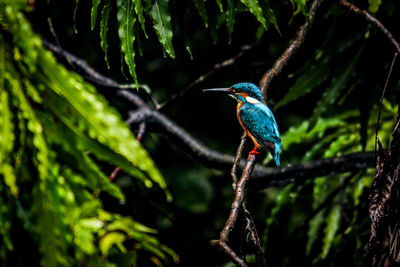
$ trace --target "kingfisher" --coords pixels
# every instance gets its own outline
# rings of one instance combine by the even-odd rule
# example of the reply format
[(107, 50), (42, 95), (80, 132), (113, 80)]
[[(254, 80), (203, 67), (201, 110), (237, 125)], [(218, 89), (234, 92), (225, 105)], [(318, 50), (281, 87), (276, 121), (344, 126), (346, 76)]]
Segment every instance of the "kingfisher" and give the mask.
[(261, 91), (255, 84), (247, 82), (240, 82), (242, 83), (237, 83), (228, 88), (216, 88), (203, 90), (203, 92), (219, 92), (226, 93), (237, 101), (237, 117), (241, 126), (252, 140), (254, 144), (254, 148), (248, 155), (260, 153), (256, 150), (261, 147), (270, 152), (277, 166), (281, 165), (280, 164), (279, 154), (281, 149), (281, 138), (275, 118), (269, 107), (262, 102), (262, 96)]

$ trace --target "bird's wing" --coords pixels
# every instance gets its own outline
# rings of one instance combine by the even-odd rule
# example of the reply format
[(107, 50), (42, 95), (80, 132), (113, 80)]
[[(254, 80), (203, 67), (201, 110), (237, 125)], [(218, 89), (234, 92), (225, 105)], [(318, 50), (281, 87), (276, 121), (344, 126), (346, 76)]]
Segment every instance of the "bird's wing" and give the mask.
[(267, 149), (271, 148), (269, 143), (280, 144), (281, 140), (277, 124), (275, 120), (274, 116), (271, 111), (265, 104), (259, 103), (260, 104), (244, 105), (241, 107), (239, 115), (244, 125), (247, 129), (262, 146)]

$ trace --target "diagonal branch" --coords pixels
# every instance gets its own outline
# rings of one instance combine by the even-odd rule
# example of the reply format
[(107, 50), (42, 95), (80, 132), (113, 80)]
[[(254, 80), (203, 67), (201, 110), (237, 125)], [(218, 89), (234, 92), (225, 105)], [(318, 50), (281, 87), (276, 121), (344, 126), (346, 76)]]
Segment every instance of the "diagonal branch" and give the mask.
[(244, 200), (245, 192), (247, 185), (256, 162), (256, 158), (254, 154), (250, 154), (247, 160), (240, 179), (236, 185), (234, 202), (233, 200), (231, 207), (231, 211), (227, 220), (224, 227), (220, 233), (220, 238), (217, 240), (213, 240), (209, 243), (213, 246), (217, 246), (229, 256), (232, 260), (240, 266), (248, 266), (227, 244), (229, 240), (229, 236), (234, 228), (239, 214), (240, 208), (242, 205)]
[[(137, 95), (131, 91), (123, 90), (118, 90), (117, 94), (131, 102), (138, 109), (130, 113), (128, 119), (128, 123), (140, 125), (141, 121), (146, 121), (147, 131), (162, 133), (189, 155), (206, 167), (229, 171), (234, 163), (235, 157), (211, 149), (203, 144), (182, 128), (166, 116), (148, 105)], [(375, 167), (374, 152), (360, 152), (338, 157), (324, 159), (277, 168), (267, 168), (259, 165), (255, 166), (250, 184), (250, 189), (259, 190), (273, 186), (282, 186), (300, 179), (308, 179), (323, 176), (366, 169)], [(120, 88), (119, 83), (112, 79), (102, 75), (90, 67), (81, 59), (66, 51), (62, 52), (55, 46), (48, 42), (43, 44), (56, 55), (62, 59), (64, 54), (75, 66), (80, 73), (86, 73), (85, 78), (99, 86), (107, 87)], [(242, 169), (245, 164), (245, 160), (241, 159), (238, 166)]]
[(259, 86), (262, 91), (264, 97), (264, 101), (266, 104), (267, 97), (267, 93), (269, 86), (274, 78), (279, 75), (288, 62), (292, 57), (300, 48), (304, 42), (308, 31), (314, 21), (316, 11), (319, 6), (324, 0), (314, 0), (310, 8), (309, 13), (309, 17), (307, 21), (300, 27), (294, 39), (291, 43), (282, 54), (275, 62), (272, 68), (265, 73), (260, 81)]
[(340, 0), (340, 4), (345, 7), (350, 11), (358, 15), (362, 16), (365, 20), (373, 25), (379, 30), (387, 37), (394, 47), (398, 55), (399, 53), (400, 55), (400, 45), (396, 40), (392, 34), (381, 22), (366, 11), (361, 9), (345, 0)]
[[(122, 90), (127, 89), (136, 89), (136, 84), (123, 84), (119, 83), (112, 79), (101, 74), (95, 70), (90, 66), (83, 60), (61, 48), (59, 45), (55, 45), (43, 39), (42, 38), (43, 45), (49, 50), (62, 59), (65, 60), (70, 67), (78, 72), (87, 80), (91, 83), (99, 86), (106, 87), (114, 88)], [(150, 88), (145, 84), (139, 84), (138, 88), (142, 89), (148, 94), (150, 99), (156, 108), (160, 105), (153, 97), (150, 93)], [(143, 101), (140, 99), (141, 103)]]
[[(211, 244), (218, 247), (226, 253), (232, 260), (240, 266), (247, 266), (245, 262), (239, 262), (242, 261), (227, 244), (229, 235), (235, 226), (237, 218), (239, 214), (239, 208), (242, 207), (244, 211), (246, 221), (248, 226), (246, 230), (250, 232), (251, 238), (255, 247), (257, 258), (256, 256), (258, 266), (266, 266), (266, 262), (263, 253), (261, 243), (254, 225), (254, 223), (250, 213), (247, 209), (244, 201), (246, 185), (250, 179), (255, 163), (256, 158), (254, 154), (249, 154), (249, 155), (242, 173), (241, 179), (237, 183), (236, 171), (246, 140), (246, 133), (244, 132), (241, 138), (241, 142), (238, 148), (231, 172), (235, 193), (235, 198), (232, 204), (231, 212), (222, 231), (221, 231), (219, 240), (212, 240)], [(309, 20), (302, 26), (300, 28), (295, 39), (284, 52), (271, 69), (266, 73), (264, 75), (260, 81), (259, 86), (262, 91), (264, 104), (266, 103), (268, 87), (274, 77), (278, 75), (291, 57), (299, 48), (305, 40), (305, 36), (314, 19), (315, 12), (322, 0), (314, 0), (309, 12)]]
[(240, 163), (241, 156), (245, 143), (247, 139), (247, 135), (245, 131), (244, 131), (241, 138), (241, 141), (238, 147), (234, 161), (232, 166), (231, 173), (233, 184), (233, 190), (235, 190), (237, 182), (238, 182), (237, 175), (237, 169)]
[(167, 100), (159, 105), (157, 109), (160, 110), (169, 105), (174, 101), (185, 96), (187, 93), (197, 86), (203, 82), (208, 78), (216, 73), (222, 69), (227, 67), (232, 66), (249, 51), (253, 49), (257, 44), (258, 43), (255, 43), (251, 45), (246, 45), (241, 47), (241, 51), (238, 54), (231, 58), (220, 63), (214, 65), (213, 69), (204, 74), (199, 77), (185, 88), (179, 92), (175, 94), (174, 94)]

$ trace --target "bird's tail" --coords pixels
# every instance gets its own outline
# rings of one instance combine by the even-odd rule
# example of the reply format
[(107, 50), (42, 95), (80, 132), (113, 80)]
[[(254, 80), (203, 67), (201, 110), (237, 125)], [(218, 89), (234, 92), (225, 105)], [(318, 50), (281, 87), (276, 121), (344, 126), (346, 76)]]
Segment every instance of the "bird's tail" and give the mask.
[(279, 155), (281, 148), (281, 144), (279, 143), (275, 143), (274, 146), (274, 159), (277, 166), (280, 166), (280, 155)]

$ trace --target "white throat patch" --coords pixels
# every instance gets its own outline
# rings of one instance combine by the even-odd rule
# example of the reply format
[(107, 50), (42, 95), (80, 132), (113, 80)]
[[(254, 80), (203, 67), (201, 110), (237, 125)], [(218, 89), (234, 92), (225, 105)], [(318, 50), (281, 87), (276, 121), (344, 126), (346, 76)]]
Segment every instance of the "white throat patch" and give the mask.
[(256, 104), (261, 102), (260, 101), (252, 97), (247, 96), (246, 99), (246, 101), (252, 104)]

